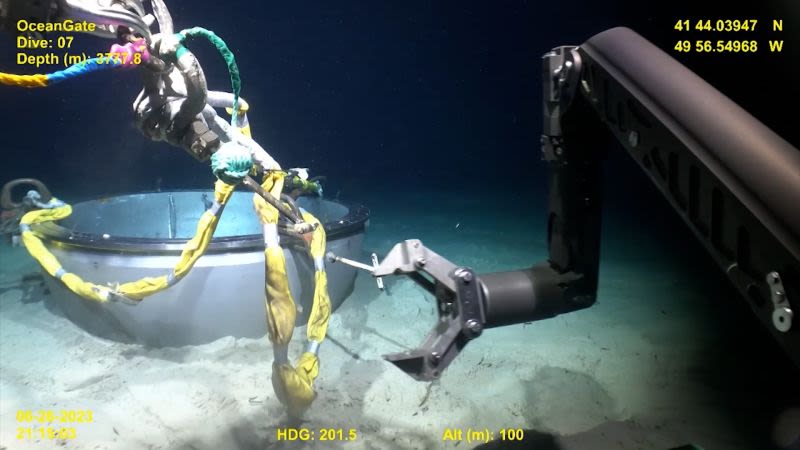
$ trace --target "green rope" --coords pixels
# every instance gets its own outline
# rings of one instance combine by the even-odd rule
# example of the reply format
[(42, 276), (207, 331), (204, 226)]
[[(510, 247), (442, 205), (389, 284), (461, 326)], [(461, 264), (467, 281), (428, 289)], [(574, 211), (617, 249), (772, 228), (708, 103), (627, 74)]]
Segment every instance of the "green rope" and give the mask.
[(212, 31), (199, 27), (195, 27), (189, 29), (183, 30), (176, 35), (183, 44), (187, 39), (199, 36), (204, 37), (215, 46), (224, 59), (227, 65), (231, 82), (232, 92), (234, 96), (233, 108), (233, 113), (231, 119), (231, 125), (236, 127), (236, 124), (239, 110), (238, 108), (241, 85), (240, 73), (233, 54), (223, 40)]
[(235, 185), (240, 183), (249, 173), (252, 167), (252, 159), (248, 149), (234, 142), (229, 142), (223, 144), (211, 157), (211, 164), (212, 170), (215, 176), (226, 183)]

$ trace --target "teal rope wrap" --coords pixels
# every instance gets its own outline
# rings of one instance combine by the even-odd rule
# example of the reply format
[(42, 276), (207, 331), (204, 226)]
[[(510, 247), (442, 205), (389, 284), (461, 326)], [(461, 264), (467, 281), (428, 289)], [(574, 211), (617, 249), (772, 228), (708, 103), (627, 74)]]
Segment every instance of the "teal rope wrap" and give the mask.
[(217, 178), (229, 184), (239, 184), (249, 173), (253, 164), (251, 156), (248, 149), (234, 142), (229, 142), (223, 144), (211, 157), (211, 161), (212, 171)]
[(189, 51), (188, 50), (185, 46), (181, 45), (179, 45), (175, 53), (175, 60), (177, 60), (181, 58), (183, 54), (184, 54)]
[(239, 70), (233, 54), (223, 40), (212, 31), (199, 27), (195, 27), (189, 29), (183, 30), (177, 35), (182, 44), (189, 38), (200, 36), (205, 38), (215, 46), (224, 59), (227, 65), (234, 97), (233, 108), (233, 112), (231, 120), (231, 125), (236, 127), (239, 99), (241, 88), (241, 80)]

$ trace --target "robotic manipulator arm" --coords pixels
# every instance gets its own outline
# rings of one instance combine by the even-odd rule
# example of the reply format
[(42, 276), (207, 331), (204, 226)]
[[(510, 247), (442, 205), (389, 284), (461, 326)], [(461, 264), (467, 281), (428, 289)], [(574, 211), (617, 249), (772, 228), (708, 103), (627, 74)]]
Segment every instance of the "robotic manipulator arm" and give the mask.
[(469, 268), (455, 265), (414, 239), (397, 244), (380, 264), (374, 255), (372, 267), (329, 254), (327, 258), (367, 270), (377, 277), (403, 273), (433, 294), (438, 305), (439, 321), (418, 349), (384, 356), (417, 380), (436, 380), (468, 342), (488, 328), (540, 320), (591, 306), (595, 302), (598, 283), (602, 188), (601, 167), (610, 131), (653, 181), (791, 358), (800, 366), (800, 327), (793, 325), (793, 314), (800, 309), (800, 196), (800, 152), (691, 71), (628, 28), (616, 28), (598, 34), (580, 46), (558, 47), (543, 56), (544, 120), (541, 147), (544, 160), (549, 164), (548, 259), (528, 269), (478, 275)]
[[(144, 87), (134, 103), (135, 122), (138, 129), (151, 140), (164, 141), (183, 149), (200, 161), (207, 161), (213, 153), (226, 143), (238, 145), (247, 149), (260, 170), (280, 170), (279, 164), (255, 141), (234, 129), (227, 121), (217, 115), (215, 108), (233, 108), (233, 94), (208, 90), (202, 68), (193, 54), (188, 51), (182, 51), (180, 56), (176, 56), (181, 45), (175, 34), (160, 34), (154, 35), (151, 47), (162, 61), (169, 61), (163, 70), (144, 68)], [(239, 110), (247, 110), (248, 104), (240, 98)]]
[[(171, 15), (162, 0), (151, 0), (152, 14), (147, 14), (141, 0), (54, 0), (34, 2), (27, 0), (0, 0), (0, 30), (16, 30), (18, 20), (43, 23), (69, 20), (90, 22), (97, 26), (91, 34), (125, 43), (137, 39), (144, 39), (148, 48), (148, 55), (141, 65), (144, 87), (134, 102), (135, 123), (140, 131), (152, 140), (163, 141), (184, 149), (198, 160), (205, 161), (222, 145), (229, 142), (247, 148), (259, 170), (280, 170), (278, 163), (256, 142), (234, 129), (228, 122), (217, 115), (215, 108), (232, 108), (234, 99), (231, 93), (208, 91), (202, 68), (193, 54), (182, 46), (174, 31)], [(247, 110), (247, 103), (240, 98), (239, 111)], [(154, 25), (158, 26), (159, 33), (150, 32)]]
[[(234, 94), (208, 90), (204, 73), (196, 57), (182, 45), (180, 37), (174, 31), (172, 18), (163, 0), (151, 0), (152, 14), (147, 14), (141, 0), (45, 0), (37, 2), (26, 0), (0, 0), (0, 30), (16, 30), (19, 20), (42, 23), (72, 20), (93, 23), (97, 27), (91, 33), (123, 44), (145, 42), (147, 49), (141, 64), (137, 65), (142, 73), (144, 86), (133, 105), (136, 126), (148, 138), (182, 148), (199, 161), (208, 161), (213, 153), (225, 146), (242, 154), (248, 154), (256, 169), (263, 172), (281, 169), (280, 165), (255, 141), (217, 115), (215, 108), (234, 108)], [(301, 234), (311, 231), (316, 225), (307, 223), (291, 209), (267, 192), (247, 175), (242, 182), (260, 195), (294, 224), (294, 230)], [(248, 109), (247, 102), (239, 97), (237, 114)], [(112, 52), (133, 50), (114, 45)], [(158, 34), (150, 31), (154, 25), (158, 26)]]

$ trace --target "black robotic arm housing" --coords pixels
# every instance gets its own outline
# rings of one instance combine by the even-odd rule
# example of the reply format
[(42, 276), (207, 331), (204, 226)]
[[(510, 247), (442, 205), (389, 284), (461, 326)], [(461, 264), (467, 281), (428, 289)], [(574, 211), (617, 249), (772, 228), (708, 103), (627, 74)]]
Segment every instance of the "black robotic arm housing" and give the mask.
[[(548, 220), (548, 260), (528, 269), (477, 275), (474, 280), (480, 288), (463, 292), (473, 273), (469, 268), (458, 267), (413, 240), (398, 245), (372, 273), (377, 277), (397, 273), (406, 273), (436, 296), (440, 320), (419, 349), (387, 356), (388, 360), (416, 379), (436, 379), (469, 340), (476, 338), (483, 329), (544, 319), (591, 306), (597, 298), (602, 199), (602, 167), (609, 135), (613, 135), (649, 176), (792, 359), (800, 366), (800, 325), (794, 324), (794, 313), (800, 310), (800, 152), (709, 84), (648, 41), (627, 28), (615, 28), (596, 35), (580, 46), (561, 46), (543, 56), (544, 125), (540, 149), (550, 168)], [(434, 261), (435, 271), (424, 266), (428, 259)], [(426, 271), (432, 280), (421, 276)]]

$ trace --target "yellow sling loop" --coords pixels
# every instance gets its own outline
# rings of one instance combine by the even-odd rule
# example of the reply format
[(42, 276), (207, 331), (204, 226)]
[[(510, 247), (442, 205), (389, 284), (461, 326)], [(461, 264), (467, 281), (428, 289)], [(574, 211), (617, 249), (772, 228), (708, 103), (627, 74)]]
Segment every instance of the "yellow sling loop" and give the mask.
[(26, 213), (20, 221), (22, 242), (33, 258), (38, 261), (45, 271), (52, 276), (59, 279), (71, 291), (85, 299), (104, 302), (117, 297), (137, 301), (163, 290), (174, 284), (186, 275), (205, 251), (212, 238), (224, 206), (232, 194), (234, 187), (219, 180), (215, 184), (215, 203), (210, 209), (205, 211), (199, 220), (194, 237), (185, 244), (179, 260), (170, 274), (157, 277), (145, 277), (139, 280), (113, 286), (104, 286), (85, 281), (77, 275), (66, 271), (57, 259), (46, 247), (38, 236), (29, 227), (33, 224), (64, 219), (72, 213), (71, 206), (67, 205), (51, 209), (36, 210)]
[[(305, 351), (298, 360), (295, 367), (288, 360), (288, 345), (291, 340), (296, 320), (296, 306), (289, 288), (284, 252), (279, 245), (277, 229), (278, 211), (256, 194), (254, 204), (264, 227), (266, 284), (265, 288), (269, 339), (272, 343), (274, 356), (272, 379), (273, 388), (278, 398), (287, 408), (290, 415), (298, 416), (309, 407), (315, 397), (313, 383), (319, 372), (319, 360), (315, 351), (325, 337), (331, 312), (331, 305), (327, 289), (327, 278), (324, 268), (324, 257), (326, 238), (323, 226), (317, 226), (312, 236), (309, 252), (315, 263), (315, 286), (314, 297), (307, 328), (307, 336), (309, 343), (309, 351)], [(263, 188), (274, 195), (280, 195), (285, 174), (277, 171), (267, 175), (262, 185)], [(319, 224), (318, 220), (308, 213), (303, 213), (304, 219), (309, 222)]]

